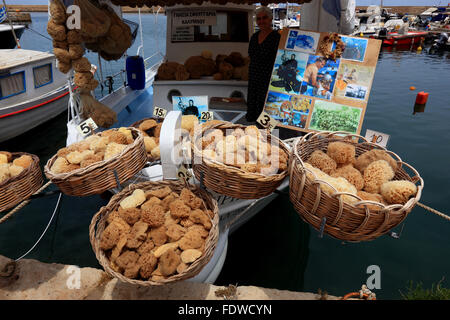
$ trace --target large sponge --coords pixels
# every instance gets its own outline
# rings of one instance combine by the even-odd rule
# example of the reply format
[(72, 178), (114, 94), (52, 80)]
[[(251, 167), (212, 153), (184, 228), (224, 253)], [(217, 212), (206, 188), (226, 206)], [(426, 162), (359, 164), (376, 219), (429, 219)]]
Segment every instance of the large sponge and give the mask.
[(399, 180), (395, 181), (390, 181), (382, 184), (381, 188), (381, 194), (386, 201), (390, 204), (405, 204), (409, 199), (411, 197), (415, 195), (417, 191), (417, 186), (413, 183), (409, 181), (405, 180)]
[(377, 160), (368, 165), (364, 172), (364, 191), (371, 193), (379, 193), (381, 185), (386, 182), (390, 181), (394, 176), (394, 172), (388, 162), (384, 160)]

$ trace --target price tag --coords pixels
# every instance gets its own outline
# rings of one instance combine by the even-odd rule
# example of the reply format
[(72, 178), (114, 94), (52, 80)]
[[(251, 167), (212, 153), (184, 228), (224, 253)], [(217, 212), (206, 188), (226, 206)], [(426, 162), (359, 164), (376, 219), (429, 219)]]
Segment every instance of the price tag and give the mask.
[(167, 114), (167, 110), (164, 109), (159, 107), (154, 107), (153, 116), (160, 118), (165, 118), (166, 114)]
[(269, 114), (263, 111), (258, 118), (257, 121), (260, 124), (265, 128), (270, 130), (271, 131), (278, 125), (278, 121), (277, 121), (271, 117), (270, 116)]
[(385, 148), (386, 148), (390, 137), (390, 135), (383, 133), (367, 129), (365, 137), (368, 141), (376, 144)]
[(77, 129), (81, 135), (85, 136), (89, 135), (92, 131), (97, 129), (98, 127), (96, 124), (92, 119), (93, 118), (89, 118), (81, 123), (81, 124), (77, 126)]
[(178, 171), (178, 175), (179, 179), (184, 179), (182, 180), (188, 181), (193, 177), (189, 170), (183, 165), (181, 165)]
[(203, 121), (209, 121), (214, 119), (214, 115), (212, 111), (204, 111), (200, 113), (202, 114), (201, 115), (200, 120)]

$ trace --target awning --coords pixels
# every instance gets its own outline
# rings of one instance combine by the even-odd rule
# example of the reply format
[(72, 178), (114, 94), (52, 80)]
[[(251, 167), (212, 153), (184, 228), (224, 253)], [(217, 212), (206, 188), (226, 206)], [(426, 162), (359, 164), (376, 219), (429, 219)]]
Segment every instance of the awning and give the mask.
[[(139, 7), (143, 7), (144, 5), (148, 7), (159, 6), (163, 7), (167, 6), (195, 4), (199, 5), (207, 1), (199, 0), (151, 0), (110, 0), (113, 4), (122, 6)], [(228, 3), (243, 4), (258, 4), (267, 5), (271, 3), (281, 3), (285, 4), (287, 1), (265, 0), (210, 0), (207, 2), (224, 5)], [(294, 2), (298, 4), (311, 2), (313, 0), (298, 0)]]

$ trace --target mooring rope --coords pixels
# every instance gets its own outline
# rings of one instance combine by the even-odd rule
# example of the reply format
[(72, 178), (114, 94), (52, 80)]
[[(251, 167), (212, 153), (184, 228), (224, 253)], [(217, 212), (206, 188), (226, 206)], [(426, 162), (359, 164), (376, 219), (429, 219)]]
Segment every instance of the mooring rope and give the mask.
[(44, 35), (33, 29), (28, 26), (26, 26), (26, 29), (35, 33), (46, 39), (50, 41), (54, 41), (52, 39)]
[[(0, 219), (0, 224), (4, 222), (18, 211), (28, 204), (31, 200), (29, 199), (24, 201), (23, 201), (7, 214)], [(34, 195), (41, 193), (44, 190), (52, 183), (49, 181), (37, 191)]]
[(450, 221), (450, 216), (447, 215), (434, 209), (419, 202), (417, 202), (417, 205), (429, 211), (430, 212), (435, 214), (449, 221)]

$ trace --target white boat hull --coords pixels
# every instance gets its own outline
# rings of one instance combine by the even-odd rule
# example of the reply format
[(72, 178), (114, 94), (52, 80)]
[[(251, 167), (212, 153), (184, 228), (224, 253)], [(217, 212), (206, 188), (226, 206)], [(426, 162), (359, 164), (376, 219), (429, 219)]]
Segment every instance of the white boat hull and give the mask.
[(67, 87), (63, 87), (44, 98), (40, 98), (18, 104), (12, 107), (5, 108), (0, 110), (0, 142), (6, 141), (22, 134), (40, 125), (64, 112), (67, 108), (69, 96)]

